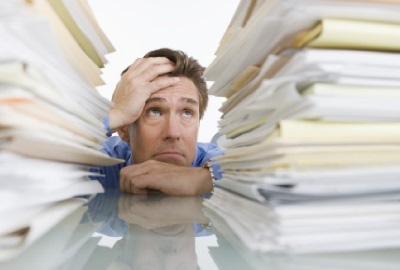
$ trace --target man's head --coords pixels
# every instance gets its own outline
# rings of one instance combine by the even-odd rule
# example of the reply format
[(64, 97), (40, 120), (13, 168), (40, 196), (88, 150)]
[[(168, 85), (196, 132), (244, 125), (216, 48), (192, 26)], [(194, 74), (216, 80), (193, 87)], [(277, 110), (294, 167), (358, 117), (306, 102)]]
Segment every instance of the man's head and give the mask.
[(174, 71), (163, 75), (164, 76), (180, 77), (179, 82), (174, 85), (167, 87), (156, 92), (147, 100), (142, 113), (135, 123), (131, 124), (126, 130), (129, 136), (122, 136), (129, 144), (132, 149), (132, 158), (134, 163), (140, 163), (149, 160), (156, 160), (182, 166), (190, 166), (195, 157), (197, 149), (197, 138), (200, 120), (204, 113), (208, 100), (207, 89), (206, 84), (202, 76), (204, 68), (199, 65), (197, 61), (180, 51), (175, 51), (168, 49), (161, 49), (152, 51), (145, 55), (145, 58), (154, 57), (167, 57), (176, 67)]
[[(166, 48), (160, 49), (148, 52), (143, 58), (156, 57), (165, 57), (171, 61), (175, 65), (176, 69), (172, 72), (165, 74), (166, 76), (177, 77), (183, 77), (187, 78), (193, 82), (198, 92), (200, 104), (200, 120), (204, 115), (204, 113), (207, 107), (208, 101), (208, 92), (206, 82), (202, 76), (204, 71), (204, 67), (199, 64), (198, 61), (179, 50), (173, 50)], [(121, 76), (128, 70), (130, 66), (129, 66), (121, 72)]]

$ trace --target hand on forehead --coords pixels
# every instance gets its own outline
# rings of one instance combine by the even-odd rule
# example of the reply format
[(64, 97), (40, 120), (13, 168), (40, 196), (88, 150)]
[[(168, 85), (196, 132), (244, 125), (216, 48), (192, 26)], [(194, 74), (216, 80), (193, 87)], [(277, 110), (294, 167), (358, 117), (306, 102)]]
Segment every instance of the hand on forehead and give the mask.
[(194, 84), (191, 80), (185, 77), (180, 77), (180, 80), (176, 83), (174, 85), (170, 85), (159, 90), (151, 94), (150, 98), (155, 97), (164, 97), (173, 95), (181, 98), (185, 98), (192, 99), (198, 102), (199, 98), (197, 89)]

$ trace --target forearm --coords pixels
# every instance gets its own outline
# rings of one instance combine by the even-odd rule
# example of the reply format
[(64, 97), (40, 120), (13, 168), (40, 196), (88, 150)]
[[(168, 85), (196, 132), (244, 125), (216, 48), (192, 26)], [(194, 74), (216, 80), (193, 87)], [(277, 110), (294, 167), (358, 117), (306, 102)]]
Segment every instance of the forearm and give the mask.
[(179, 195), (183, 196), (194, 195), (199, 195), (208, 193), (213, 190), (213, 183), (211, 175), (208, 168), (190, 167), (182, 167), (161, 162), (151, 160), (143, 163), (129, 166), (122, 169), (120, 176), (120, 186), (122, 191), (132, 193), (146, 193), (146, 190), (150, 189), (154, 189), (170, 195)]
[(131, 120), (130, 121), (125, 119), (123, 114), (120, 110), (113, 108), (111, 108), (109, 112), (109, 127), (113, 133), (119, 130), (123, 127), (135, 121), (132, 119), (136, 119), (140, 116), (138, 115), (131, 116)]
[(193, 184), (194, 190), (193, 189), (194, 194), (192, 195), (199, 195), (207, 193), (210, 193), (213, 189), (213, 180), (207, 168), (193, 168), (191, 169), (196, 170), (196, 174), (195, 172), (192, 177), (194, 182)]
[(114, 132), (117, 131), (122, 125), (122, 124), (119, 117), (118, 116), (119, 113), (116, 111), (112, 109), (110, 109), (109, 114), (109, 127), (113, 133)]
[(157, 189), (167, 194), (172, 195), (194, 196), (209, 193), (213, 190), (213, 182), (210, 173), (207, 168), (189, 167), (191, 168), (186, 168), (180, 172), (176, 174), (174, 178), (170, 178), (170, 180), (162, 181), (157, 180), (154, 178), (155, 183)]
[(170, 195), (187, 196), (192, 196), (204, 194), (209, 193), (213, 190), (213, 184), (211, 176), (207, 168), (195, 168), (191, 167), (189, 168), (184, 168), (182, 171), (174, 173), (173, 175), (169, 175), (168, 173), (149, 179), (150, 188), (156, 189), (162, 192)]

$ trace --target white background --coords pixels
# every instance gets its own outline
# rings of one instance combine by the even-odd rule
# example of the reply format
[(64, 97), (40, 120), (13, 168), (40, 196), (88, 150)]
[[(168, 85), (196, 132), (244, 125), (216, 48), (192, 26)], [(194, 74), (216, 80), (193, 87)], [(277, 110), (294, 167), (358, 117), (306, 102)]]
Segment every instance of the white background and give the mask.
[[(101, 27), (116, 49), (114, 53), (107, 55), (109, 62), (103, 70), (103, 79), (107, 85), (98, 87), (100, 94), (109, 99), (119, 78), (120, 72), (137, 58), (141, 57), (149, 51), (164, 47), (181, 50), (199, 60), (200, 64), (206, 67), (214, 60), (214, 54), (225, 31), (239, 3), (239, 0), (199, 0), (195, 1), (183, 0), (88, 0)], [(218, 130), (217, 123), (221, 115), (218, 110), (224, 99), (210, 96), (208, 108), (201, 123), (198, 141), (207, 143)]]

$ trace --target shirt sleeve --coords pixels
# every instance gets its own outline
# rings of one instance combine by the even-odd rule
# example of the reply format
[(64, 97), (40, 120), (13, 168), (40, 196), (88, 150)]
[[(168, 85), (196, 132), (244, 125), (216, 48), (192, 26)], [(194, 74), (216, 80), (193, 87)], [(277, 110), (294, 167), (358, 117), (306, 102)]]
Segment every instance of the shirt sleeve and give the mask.
[(109, 117), (108, 114), (105, 118), (104, 116), (103, 122), (105, 130), (106, 128), (107, 134), (106, 132), (107, 137), (111, 137), (112, 136), (112, 132), (110, 128), (109, 121)]
[(94, 167), (89, 170), (102, 176), (91, 176), (90, 178), (94, 180), (98, 180), (102, 185), (104, 189), (119, 189), (119, 180), (120, 170), (128, 164), (130, 160), (131, 152), (128, 144), (123, 141), (117, 136), (112, 136), (105, 142), (101, 143), (102, 147), (101, 151), (111, 157), (117, 158), (125, 160), (125, 162), (111, 166)]
[[(202, 167), (206, 161), (213, 161), (213, 158), (223, 155), (223, 152), (219, 149), (217, 145), (209, 143), (198, 143), (198, 149), (196, 158), (192, 166), (195, 167)], [(219, 165), (214, 162), (212, 162), (212, 166), (214, 174), (216, 180), (218, 180), (222, 178), (222, 173), (220, 165)]]

